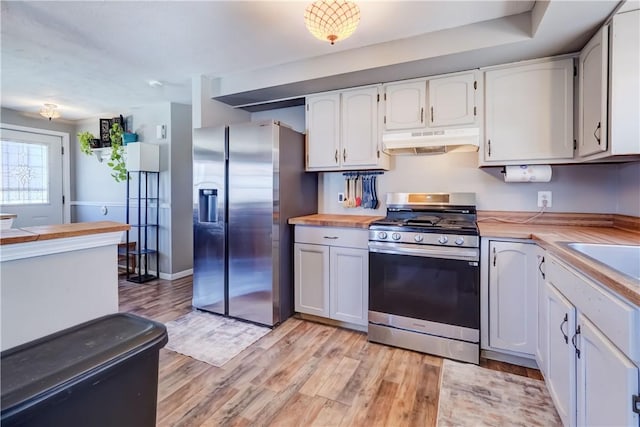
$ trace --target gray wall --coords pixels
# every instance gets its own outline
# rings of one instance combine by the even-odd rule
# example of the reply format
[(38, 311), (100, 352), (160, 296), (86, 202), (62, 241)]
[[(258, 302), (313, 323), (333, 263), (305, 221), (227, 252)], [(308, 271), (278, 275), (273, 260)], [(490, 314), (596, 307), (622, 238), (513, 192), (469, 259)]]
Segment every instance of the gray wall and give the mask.
[(171, 249), (171, 272), (180, 272), (192, 268), (193, 258), (192, 202), (192, 128), (191, 105), (171, 104), (171, 124), (170, 128), (171, 142), (171, 225), (172, 232)]
[[(552, 190), (553, 206), (547, 210), (553, 212), (618, 213), (640, 217), (640, 162), (627, 163), (565, 165), (552, 165), (553, 177), (549, 183), (505, 183), (501, 173), (502, 168), (478, 168), (478, 153), (449, 153), (444, 155), (424, 156), (392, 156), (392, 169), (378, 178), (378, 197), (384, 199), (384, 193), (397, 191), (430, 192), (468, 191), (477, 193), (477, 205), (480, 210), (500, 210), (537, 211), (537, 191)], [(368, 210), (360, 208), (343, 208), (338, 202), (337, 194), (344, 191), (344, 178), (340, 172), (319, 173), (319, 212), (334, 214), (357, 214), (384, 215), (386, 207), (383, 202), (377, 210)], [(297, 130), (304, 130), (304, 105), (285, 109), (264, 111), (252, 114), (252, 121), (267, 119), (281, 120)]]

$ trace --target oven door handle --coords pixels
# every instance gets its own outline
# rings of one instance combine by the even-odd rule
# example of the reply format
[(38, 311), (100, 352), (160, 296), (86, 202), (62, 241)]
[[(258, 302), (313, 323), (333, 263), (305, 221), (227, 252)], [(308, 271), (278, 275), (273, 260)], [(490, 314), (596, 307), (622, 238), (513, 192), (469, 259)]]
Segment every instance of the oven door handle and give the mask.
[(395, 255), (404, 255), (417, 256), (429, 258), (435, 258), (459, 260), (472, 261), (479, 261), (479, 251), (475, 248), (460, 248), (438, 247), (434, 248), (423, 246), (416, 247), (415, 245), (411, 245), (399, 243), (385, 243), (369, 242), (369, 252), (381, 253)]

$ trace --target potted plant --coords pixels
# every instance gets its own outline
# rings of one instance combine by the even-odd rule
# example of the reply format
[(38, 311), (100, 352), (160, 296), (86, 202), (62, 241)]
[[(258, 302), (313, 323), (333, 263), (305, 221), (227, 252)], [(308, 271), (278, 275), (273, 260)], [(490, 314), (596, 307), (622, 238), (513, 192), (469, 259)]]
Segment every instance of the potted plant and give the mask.
[(81, 152), (88, 155), (92, 155), (92, 149), (100, 148), (100, 140), (96, 138), (91, 132), (86, 131), (77, 134), (80, 144), (80, 148)]
[(127, 180), (127, 175), (126, 164), (124, 156), (125, 152), (123, 142), (123, 138), (124, 130), (119, 123), (114, 123), (109, 132), (111, 143), (111, 152), (110, 161), (106, 164), (113, 169), (112, 177), (118, 182)]

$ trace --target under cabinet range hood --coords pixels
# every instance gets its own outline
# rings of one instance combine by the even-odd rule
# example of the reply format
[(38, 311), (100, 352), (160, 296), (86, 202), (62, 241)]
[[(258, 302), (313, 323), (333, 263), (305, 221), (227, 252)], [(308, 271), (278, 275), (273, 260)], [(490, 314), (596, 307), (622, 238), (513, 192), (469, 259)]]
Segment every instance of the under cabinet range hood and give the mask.
[(441, 154), (449, 152), (472, 151), (478, 151), (479, 145), (479, 128), (462, 128), (456, 129), (432, 130), (384, 133), (382, 138), (384, 151), (391, 155)]

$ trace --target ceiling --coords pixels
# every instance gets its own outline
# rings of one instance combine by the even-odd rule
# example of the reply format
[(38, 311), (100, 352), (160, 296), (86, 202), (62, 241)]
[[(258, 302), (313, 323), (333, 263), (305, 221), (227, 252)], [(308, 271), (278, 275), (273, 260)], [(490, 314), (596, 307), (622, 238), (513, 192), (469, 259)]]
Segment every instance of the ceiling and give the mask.
[[(79, 2), (2, 0), (1, 6), (1, 107), (35, 113), (46, 103), (57, 104), (64, 118), (72, 120), (93, 117), (140, 105), (167, 102), (191, 103), (191, 78), (205, 76), (212, 81), (211, 96), (232, 105), (259, 103), (275, 99), (300, 97), (307, 93), (454, 71), (510, 61), (577, 51), (618, 5), (617, 1), (367, 1), (360, 1), (361, 22), (353, 36), (333, 46), (315, 39), (306, 30), (303, 20), (306, 1), (85, 1)], [(151, 87), (150, 80), (160, 81), (163, 86)]]

